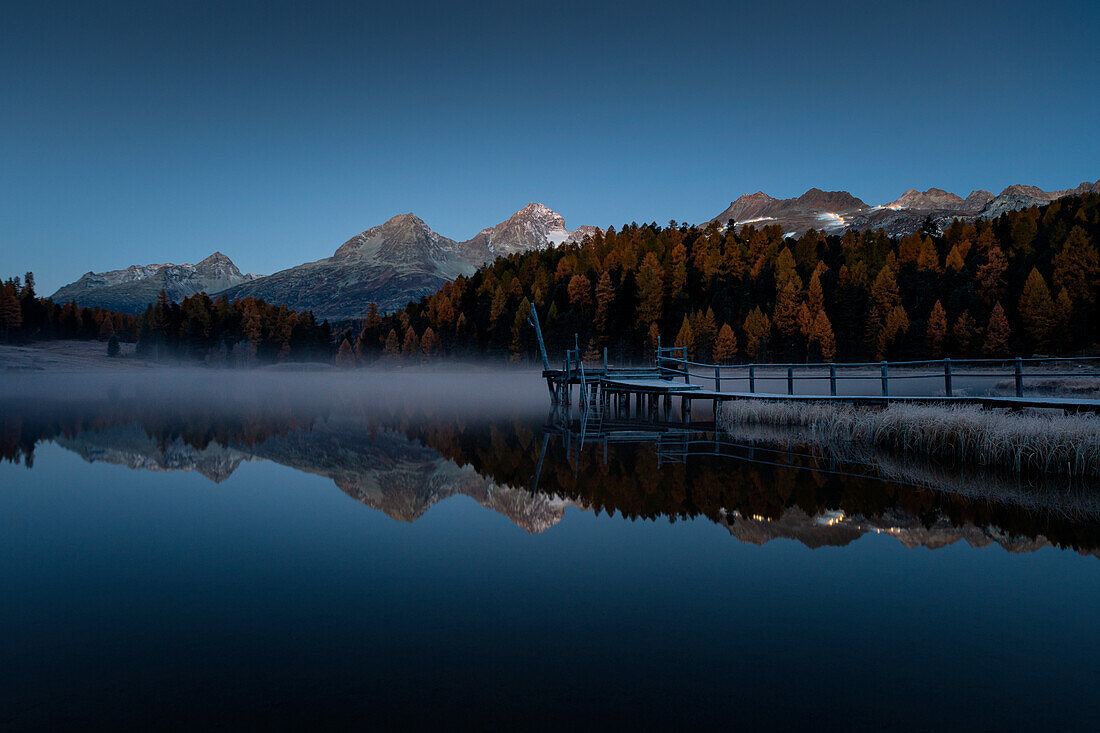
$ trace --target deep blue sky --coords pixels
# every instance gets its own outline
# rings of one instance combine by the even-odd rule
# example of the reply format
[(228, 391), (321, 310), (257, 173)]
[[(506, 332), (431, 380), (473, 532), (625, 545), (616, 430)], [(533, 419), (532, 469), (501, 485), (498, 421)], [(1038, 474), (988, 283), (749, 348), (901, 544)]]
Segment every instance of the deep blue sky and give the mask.
[(247, 271), (268, 272), (331, 254), (346, 238), (397, 213), (414, 211), (440, 233), (463, 240), (534, 200), (560, 211), (569, 225), (709, 219), (744, 191), (793, 196), (812, 186), (847, 190), (871, 203), (886, 202), (908, 188), (942, 187), (961, 193), (1022, 182), (1057, 189), (1100, 178), (1100, 51), (1100, 4), (1094, 1), (845, 3), (793, 2), (454, 3), (438, 4), (210, 3), (7, 3), (0, 12), (0, 268), (4, 276), (34, 269), (44, 294), (86, 272), (160, 261), (192, 262), (220, 249)]

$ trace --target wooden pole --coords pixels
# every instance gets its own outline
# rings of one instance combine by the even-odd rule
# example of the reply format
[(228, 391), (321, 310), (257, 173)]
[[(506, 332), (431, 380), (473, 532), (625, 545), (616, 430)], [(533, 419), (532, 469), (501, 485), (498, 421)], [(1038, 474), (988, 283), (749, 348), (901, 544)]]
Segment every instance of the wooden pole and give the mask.
[(944, 371), (945, 393), (946, 397), (950, 398), (953, 397), (953, 390), (952, 379), (951, 362), (950, 358), (944, 358)]
[(1015, 381), (1015, 391), (1018, 398), (1023, 396), (1023, 372), (1022, 359), (1016, 356), (1015, 361), (1014, 379)]
[(788, 395), (793, 395), (793, 368), (789, 366), (787, 368), (787, 377)]
[(885, 361), (881, 361), (881, 382), (882, 396), (889, 396), (888, 378), (888, 363)]
[(829, 364), (830, 380), (830, 394), (835, 397), (837, 393), (836, 390), (836, 368), (834, 364)]

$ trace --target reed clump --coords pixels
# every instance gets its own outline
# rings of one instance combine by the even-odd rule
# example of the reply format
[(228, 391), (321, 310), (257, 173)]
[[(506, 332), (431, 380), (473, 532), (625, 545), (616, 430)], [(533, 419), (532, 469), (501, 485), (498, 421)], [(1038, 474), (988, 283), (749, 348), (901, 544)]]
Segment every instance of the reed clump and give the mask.
[(850, 405), (749, 400), (735, 400), (723, 404), (721, 418), (725, 425), (762, 425), (789, 428), (801, 439), (827, 450), (840, 446), (849, 454), (853, 447), (863, 446), (905, 455), (921, 455), (978, 466), (1011, 469), (1020, 473), (1036, 471), (1074, 476), (1100, 476), (1100, 416), (1091, 414), (1067, 415), (985, 409), (978, 406), (896, 404), (881, 408), (858, 408)]

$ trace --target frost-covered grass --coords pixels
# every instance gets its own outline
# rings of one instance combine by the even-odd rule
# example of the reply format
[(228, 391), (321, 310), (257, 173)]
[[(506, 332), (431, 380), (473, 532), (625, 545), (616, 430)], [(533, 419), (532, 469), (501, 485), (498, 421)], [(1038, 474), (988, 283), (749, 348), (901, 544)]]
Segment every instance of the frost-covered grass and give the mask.
[(848, 454), (854, 446), (881, 449), (905, 456), (920, 455), (977, 466), (1010, 469), (1019, 472), (1039, 471), (1074, 476), (1100, 476), (1100, 416), (1087, 414), (1069, 416), (1028, 412), (1015, 413), (972, 406), (947, 406), (895, 404), (884, 408), (861, 408), (840, 404), (821, 404), (751, 400), (734, 400), (723, 404), (721, 416), (724, 425), (758, 425), (792, 428), (799, 438), (826, 450), (843, 446)]

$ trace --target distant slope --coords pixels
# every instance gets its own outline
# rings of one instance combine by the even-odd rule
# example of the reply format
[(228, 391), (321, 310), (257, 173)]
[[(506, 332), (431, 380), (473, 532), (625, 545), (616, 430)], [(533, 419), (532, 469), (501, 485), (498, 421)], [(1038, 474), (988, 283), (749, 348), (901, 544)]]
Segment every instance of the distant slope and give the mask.
[(89, 272), (76, 281), (59, 289), (50, 298), (57, 303), (75, 302), (80, 306), (101, 308), (122, 313), (140, 313), (155, 299), (161, 290), (165, 290), (170, 298), (177, 301), (200, 292), (213, 293), (256, 278), (256, 275), (243, 275), (230, 259), (219, 251), (196, 264), (157, 264), (141, 266), (135, 265), (125, 269), (100, 273)]
[(312, 310), (319, 318), (350, 319), (364, 316), (373, 301), (384, 313), (399, 309), (462, 275), (470, 275), (480, 266), (498, 257), (579, 240), (597, 230), (593, 227), (581, 227), (572, 231), (566, 229), (563, 217), (541, 204), (531, 203), (500, 224), (483, 230), (469, 240), (458, 242), (437, 233), (412, 213), (397, 216), (348, 240), (330, 257), (290, 268), (260, 279), (228, 288), (223, 294), (231, 299), (252, 296), (300, 310)]
[(902, 236), (918, 231), (929, 219), (935, 228), (941, 231), (957, 217), (971, 222), (976, 219), (993, 219), (1007, 212), (1044, 204), (1066, 196), (1100, 191), (1100, 180), (1094, 183), (1084, 182), (1075, 188), (1056, 191), (1045, 191), (1035, 186), (1015, 185), (1005, 188), (999, 195), (983, 190), (974, 190), (966, 198), (939, 188), (930, 188), (924, 191), (909, 189), (898, 198), (884, 205), (872, 206), (844, 191), (831, 192), (813, 188), (797, 198), (777, 199), (762, 192), (742, 195), (721, 213), (706, 223), (715, 222), (724, 226), (732, 220), (737, 227), (752, 224), (758, 228), (767, 225), (778, 225), (788, 234), (799, 235), (812, 228), (829, 233), (838, 233), (848, 228), (861, 231), (883, 229), (892, 236)]
[(311, 310), (321, 318), (352, 318), (364, 315), (370, 303), (375, 302), (384, 310), (396, 309), (417, 298), (435, 291), (444, 283), (475, 270), (477, 265), (466, 258), (455, 241), (435, 233), (421, 219), (410, 213), (396, 216), (351, 238), (337, 249), (333, 256), (287, 269), (257, 280), (229, 288), (222, 294), (231, 299), (251, 296), (299, 310)]
[(715, 222), (724, 226), (732, 220), (737, 226), (752, 224), (758, 227), (774, 224), (782, 227), (785, 232), (800, 234), (812, 228), (822, 231), (842, 230), (847, 227), (850, 218), (860, 213), (872, 209), (869, 205), (845, 191), (824, 191), (814, 187), (799, 197), (787, 199), (776, 199), (762, 192), (743, 195), (731, 203), (727, 209), (706, 223)]

